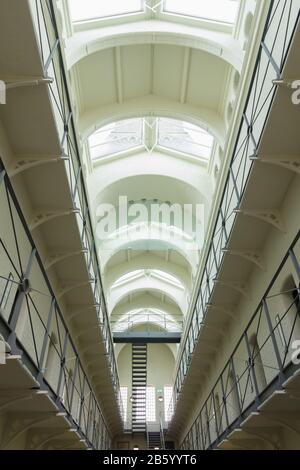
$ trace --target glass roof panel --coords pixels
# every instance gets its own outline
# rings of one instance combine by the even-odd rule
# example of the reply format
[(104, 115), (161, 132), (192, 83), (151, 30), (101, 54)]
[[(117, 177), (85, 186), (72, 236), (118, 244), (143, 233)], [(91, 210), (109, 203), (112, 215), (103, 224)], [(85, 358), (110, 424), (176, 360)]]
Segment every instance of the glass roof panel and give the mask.
[(163, 147), (183, 153), (206, 159), (210, 158), (214, 140), (213, 136), (198, 126), (185, 122), (172, 119), (160, 118), (158, 124), (158, 144)]
[(143, 269), (139, 270), (132, 271), (122, 276), (111, 286), (111, 290), (112, 290), (125, 284), (130, 282), (135, 281), (143, 277), (154, 277), (164, 282), (171, 284), (180, 289), (184, 289), (183, 284), (174, 276), (168, 273), (159, 270), (151, 269)]
[[(207, 160), (210, 158), (214, 141), (214, 137), (200, 127), (184, 121), (168, 118), (156, 118), (155, 123), (155, 133), (156, 137), (153, 149), (157, 146), (178, 152), (180, 154), (185, 154)], [(94, 161), (104, 157), (113, 155), (140, 147), (146, 148), (146, 118), (134, 118), (116, 122), (101, 128), (89, 137), (89, 144), (91, 159)]]
[(142, 11), (143, 6), (143, 2), (140, 0), (69, 0), (70, 9), (71, 13), (71, 17), (74, 22), (84, 21), (103, 18), (116, 16), (133, 13), (137, 12)]
[(128, 120), (117, 122), (103, 127), (90, 136), (89, 141), (90, 152), (92, 160), (96, 160), (103, 157), (115, 154), (141, 146), (143, 143), (143, 119), (128, 119)]
[(199, 18), (224, 23), (235, 23), (239, 4), (238, 0), (169, 0), (165, 0), (164, 7), (164, 11), (181, 15)]

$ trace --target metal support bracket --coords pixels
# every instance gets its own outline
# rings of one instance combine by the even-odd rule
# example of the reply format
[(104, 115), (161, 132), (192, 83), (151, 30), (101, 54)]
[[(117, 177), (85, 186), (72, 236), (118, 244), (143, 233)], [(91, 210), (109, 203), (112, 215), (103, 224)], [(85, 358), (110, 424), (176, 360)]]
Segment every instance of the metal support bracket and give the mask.
[(285, 233), (285, 229), (283, 225), (282, 219), (280, 211), (276, 210), (268, 209), (264, 210), (260, 209), (237, 209), (233, 211), (237, 214), (240, 214), (246, 216), (253, 217), (263, 221), (264, 222), (270, 224), (274, 227), (281, 232)]

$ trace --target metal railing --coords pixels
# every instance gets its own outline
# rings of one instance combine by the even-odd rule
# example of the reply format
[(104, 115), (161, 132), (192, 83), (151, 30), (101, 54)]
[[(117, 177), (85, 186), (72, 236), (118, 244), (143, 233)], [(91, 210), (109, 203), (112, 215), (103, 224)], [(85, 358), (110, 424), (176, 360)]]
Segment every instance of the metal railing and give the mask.
[(208, 398), (205, 402), (197, 418), (183, 441), (181, 448), (187, 450), (200, 450), (213, 449), (244, 421), (249, 414), (254, 411), (276, 390), (282, 389), (282, 384), (300, 368), (299, 351), (300, 335), (300, 232), (299, 232), (268, 288), (256, 311), (240, 339), (233, 353), (225, 366)]
[(61, 148), (61, 156), (64, 163), (77, 221), (82, 243), (82, 249), (84, 253), (93, 291), (99, 324), (103, 335), (111, 370), (111, 374), (121, 414), (123, 414), (116, 360), (112, 336), (102, 284), (94, 235), (83, 174), (83, 170), (80, 155), (80, 149), (77, 138), (66, 74), (61, 47), (61, 42), (54, 8), (52, 0), (32, 0), (32, 16), (39, 48), (45, 78), (51, 79), (48, 85), (49, 97), (51, 102)]
[(130, 332), (136, 329), (137, 327), (142, 326), (142, 331), (149, 333), (153, 332), (172, 333), (181, 333), (183, 328), (183, 322), (179, 322), (171, 321), (165, 318), (153, 319), (149, 316), (145, 315), (146, 318), (141, 320), (137, 319), (135, 320), (111, 321), (111, 326), (113, 333), (121, 333)]
[(5, 170), (0, 159), (0, 211), (1, 215), (0, 232), (0, 330), (14, 354), (22, 354), (22, 360), (39, 383), (42, 390), (47, 390), (59, 409), (67, 414), (68, 420), (92, 449), (111, 449), (111, 437), (96, 398), (82, 364), (47, 276)]
[(162, 415), (160, 415), (160, 432), (161, 446), (161, 450), (165, 450), (166, 446), (165, 448), (165, 436), (164, 425)]
[(223, 194), (222, 200), (217, 214), (213, 234), (209, 243), (209, 249), (203, 267), (199, 291), (190, 322), (186, 327), (186, 337), (182, 345), (174, 387), (173, 402), (174, 410), (187, 374), (193, 352), (206, 317), (207, 311), (210, 303), (231, 235), (254, 161), (257, 156), (260, 143), (276, 92), (276, 80), (280, 79), (299, 18), (300, 0), (272, 0), (271, 5), (252, 80), (252, 84), (244, 110), (234, 151)]

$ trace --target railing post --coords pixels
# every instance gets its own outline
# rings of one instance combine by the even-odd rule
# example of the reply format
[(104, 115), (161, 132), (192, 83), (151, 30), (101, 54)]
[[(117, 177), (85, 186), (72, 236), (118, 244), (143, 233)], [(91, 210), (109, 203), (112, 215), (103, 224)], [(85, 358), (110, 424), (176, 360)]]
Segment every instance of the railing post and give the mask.
[(79, 361), (79, 359), (77, 355), (76, 358), (74, 372), (72, 379), (72, 388), (70, 400), (70, 412), (72, 415), (72, 410), (74, 395), (75, 386), (77, 377)]
[(256, 395), (255, 399), (257, 406), (261, 403), (259, 396), (260, 396), (260, 392), (256, 375), (255, 368), (254, 349), (252, 354), (250, 343), (247, 332), (245, 332), (244, 336), (246, 344), (248, 356), (248, 365), (250, 369), (250, 373), (252, 374), (253, 384), (254, 382), (255, 394)]
[(300, 265), (296, 256), (293, 248), (292, 247), (289, 251), (289, 254), (294, 267), (298, 277), (299, 283), (300, 281)]
[(207, 429), (207, 433), (209, 441), (209, 447), (211, 446), (212, 442), (211, 440), (210, 427), (209, 417), (207, 405), (207, 401), (206, 400), (205, 407), (206, 423)]
[(269, 310), (266, 299), (263, 299), (262, 303), (263, 305), (263, 310), (265, 314), (267, 321), (273, 346), (275, 353), (276, 359), (278, 364), (279, 372), (279, 383), (283, 383), (284, 379), (283, 368), (283, 364), (280, 353), (279, 349), (274, 332), (274, 330)]
[(66, 363), (66, 353), (68, 341), (68, 338), (69, 336), (67, 331), (65, 334), (63, 349), (62, 352), (62, 356), (60, 359), (60, 370), (57, 388), (56, 394), (57, 392), (57, 400), (61, 401), (60, 392), (61, 385), (64, 372), (64, 368)]
[(0, 183), (1, 185), (4, 180), (6, 174), (5, 170), (1, 170), (1, 162), (0, 165)]
[(218, 440), (219, 440), (219, 435), (218, 422), (216, 406), (215, 399), (215, 394), (213, 389), (212, 395), (213, 407), (214, 411), (215, 423), (216, 432)]
[[(11, 331), (8, 340), (13, 352), (20, 354), (20, 351), (16, 344), (17, 340), (16, 330), (17, 324), (21, 314), (23, 305), (26, 298), (30, 290), (29, 276), (30, 274), (34, 259), (36, 255), (36, 249), (32, 248), (27, 265), (26, 269), (24, 273), (22, 273), (22, 277), (16, 296), (12, 311), (8, 321)], [(17, 239), (16, 242), (17, 245)]]
[(50, 341), (50, 337), (49, 335), (51, 326), (56, 303), (54, 298), (53, 297), (49, 311), (46, 328), (44, 335), (43, 343), (40, 355), (39, 362), (40, 367), (39, 378), (42, 382), (44, 375), (45, 371), (43, 367), (48, 343)]
[(221, 376), (221, 380), (222, 396), (222, 400), (224, 405), (226, 421), (227, 429), (228, 429), (230, 425), (229, 420), (227, 406), (227, 401), (225, 389), (224, 385), (223, 374)]
[(241, 418), (243, 410), (242, 406), (241, 399), (238, 387), (237, 381), (237, 377), (236, 373), (235, 368), (233, 357), (231, 357), (230, 362), (232, 372), (232, 376), (234, 384), (234, 390), (236, 394), (237, 399), (239, 408), (239, 417)]

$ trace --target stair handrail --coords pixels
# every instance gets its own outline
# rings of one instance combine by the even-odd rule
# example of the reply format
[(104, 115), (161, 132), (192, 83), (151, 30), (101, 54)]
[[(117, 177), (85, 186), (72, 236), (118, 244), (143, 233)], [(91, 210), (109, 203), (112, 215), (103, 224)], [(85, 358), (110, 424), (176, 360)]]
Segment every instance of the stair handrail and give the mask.
[(150, 443), (149, 436), (148, 423), (146, 418), (146, 429), (147, 445), (147, 449), (150, 449)]
[(165, 443), (164, 430), (162, 414), (160, 414), (160, 434), (161, 444), (162, 450), (165, 450)]

